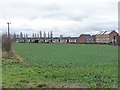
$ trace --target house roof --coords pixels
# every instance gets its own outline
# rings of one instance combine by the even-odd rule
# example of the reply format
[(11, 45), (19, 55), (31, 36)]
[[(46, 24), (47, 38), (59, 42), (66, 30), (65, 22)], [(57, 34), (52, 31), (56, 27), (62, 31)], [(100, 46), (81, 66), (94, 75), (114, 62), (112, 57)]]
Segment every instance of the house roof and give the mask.
[(104, 34), (109, 34), (114, 31), (117, 32), (114, 30), (110, 30), (112, 31), (108, 31)]
[(114, 31), (117, 32), (116, 30), (112, 30), (108, 31), (104, 30), (99, 32), (95, 35), (98, 35), (109, 34)]
[(99, 32), (95, 35), (101, 35), (105, 33), (106, 31), (107, 30), (103, 30)]
[(79, 37), (70, 37), (70, 39), (77, 39)]
[(60, 39), (60, 37), (55, 37), (52, 39)]
[(97, 35), (92, 35), (92, 37), (95, 37)]
[(82, 34), (79, 36), (92, 36), (89, 34)]
[(83, 36), (86, 38), (91, 38), (91, 35), (89, 34), (81, 34), (80, 37)]
[(80, 34), (86, 36), (90, 36), (90, 34)]

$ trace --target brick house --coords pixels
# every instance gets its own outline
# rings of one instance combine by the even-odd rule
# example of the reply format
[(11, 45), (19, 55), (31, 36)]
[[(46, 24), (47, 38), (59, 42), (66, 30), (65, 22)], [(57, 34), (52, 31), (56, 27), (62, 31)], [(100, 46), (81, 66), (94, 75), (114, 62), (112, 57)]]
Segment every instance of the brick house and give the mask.
[(120, 47), (120, 36), (119, 35), (117, 39), (117, 43)]
[(78, 37), (77, 42), (79, 44), (92, 43), (93, 43), (93, 37), (89, 34), (82, 34)]
[(116, 36), (115, 35), (113, 44), (116, 45), (120, 45), (120, 36)]
[(96, 43), (115, 43), (116, 41), (116, 36), (118, 36), (118, 33), (114, 30), (110, 31), (102, 31), (97, 34), (96, 35)]
[(93, 41), (93, 43), (96, 43), (96, 35), (92, 35)]

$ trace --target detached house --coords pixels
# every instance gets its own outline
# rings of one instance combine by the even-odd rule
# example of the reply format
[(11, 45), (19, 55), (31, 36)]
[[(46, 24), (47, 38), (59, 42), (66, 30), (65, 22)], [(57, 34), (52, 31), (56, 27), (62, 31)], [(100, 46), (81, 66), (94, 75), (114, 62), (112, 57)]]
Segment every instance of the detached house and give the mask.
[(69, 43), (74, 43), (74, 45), (77, 41), (78, 37), (69, 37)]
[(78, 45), (79, 44), (92, 43), (93, 43), (93, 37), (89, 34), (81, 34), (77, 40)]

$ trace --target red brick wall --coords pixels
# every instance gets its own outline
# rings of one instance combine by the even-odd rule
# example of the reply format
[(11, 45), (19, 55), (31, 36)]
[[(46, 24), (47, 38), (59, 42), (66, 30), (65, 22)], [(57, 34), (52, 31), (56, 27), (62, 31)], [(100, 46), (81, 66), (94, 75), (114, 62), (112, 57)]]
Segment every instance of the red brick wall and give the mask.
[(96, 43), (96, 36), (95, 35), (91, 37), (93, 37), (93, 43)]
[(85, 43), (85, 37), (84, 36), (80, 36), (77, 40), (77, 43)]
[(109, 36), (109, 42), (113, 41), (111, 40), (114, 39), (114, 36), (118, 36), (118, 33), (116, 31), (112, 31)]

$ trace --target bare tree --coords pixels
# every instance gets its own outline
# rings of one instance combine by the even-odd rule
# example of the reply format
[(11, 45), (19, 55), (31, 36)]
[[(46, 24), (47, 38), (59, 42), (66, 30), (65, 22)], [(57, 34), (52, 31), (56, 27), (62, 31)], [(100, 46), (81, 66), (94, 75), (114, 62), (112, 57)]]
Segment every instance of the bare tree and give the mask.
[(36, 39), (36, 33), (34, 34), (35, 36)]
[(53, 32), (51, 30), (50, 34), (51, 42), (53, 41)]
[(34, 32), (32, 35), (32, 38), (34, 38), (35, 34), (34, 36)]
[(26, 34), (24, 32), (24, 38), (26, 38)]
[(42, 38), (42, 32), (40, 30), (40, 38)]
[(14, 33), (13, 38), (14, 41), (16, 41), (16, 36), (17, 38), (16, 33)]
[(37, 33), (37, 38), (39, 38), (39, 33)]
[(51, 30), (50, 37), (53, 38), (53, 32)]
[(2, 34), (2, 56), (8, 58), (12, 56), (13, 54), (12, 46), (13, 40), (13, 36), (9, 35), (9, 38), (6, 32), (5, 34)]
[(26, 34), (26, 38), (28, 38), (28, 34)]
[(23, 38), (23, 34), (24, 33), (20, 32), (20, 38)]
[(48, 33), (48, 39), (49, 37), (49, 31)]
[(45, 40), (46, 36), (46, 32), (44, 30), (44, 36), (43, 34)]

